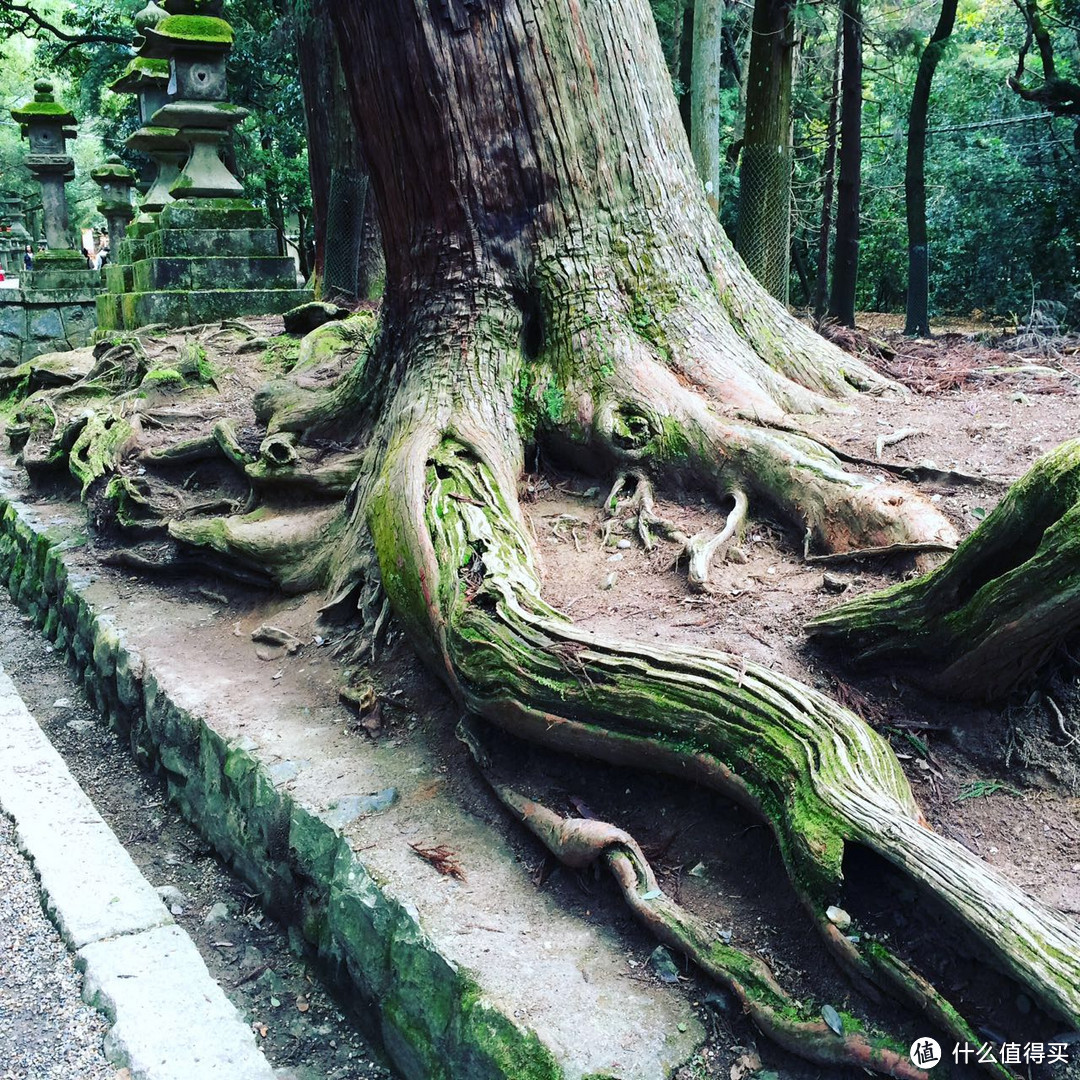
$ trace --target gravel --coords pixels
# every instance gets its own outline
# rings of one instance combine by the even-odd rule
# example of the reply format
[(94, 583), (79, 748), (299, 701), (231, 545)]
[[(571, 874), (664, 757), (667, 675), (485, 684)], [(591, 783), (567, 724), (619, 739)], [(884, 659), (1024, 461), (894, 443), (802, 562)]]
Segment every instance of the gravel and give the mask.
[(102, 1048), (107, 1023), (98, 1012), (81, 1001), (81, 978), (75, 969), (71, 955), (42, 909), (37, 881), (29, 864), (17, 848), (12, 823), (0, 814), (0, 1080), (114, 1080), (123, 1075), (106, 1061)]

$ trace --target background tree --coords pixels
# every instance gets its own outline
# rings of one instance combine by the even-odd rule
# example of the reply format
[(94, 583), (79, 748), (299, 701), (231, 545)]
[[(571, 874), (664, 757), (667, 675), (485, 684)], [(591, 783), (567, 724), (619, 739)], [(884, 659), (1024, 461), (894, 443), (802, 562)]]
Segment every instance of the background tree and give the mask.
[(720, 93), (722, 34), (724, 0), (694, 0), (691, 101), (691, 146), (693, 157), (710, 203), (718, 212), (719, 202), (721, 157), (720, 152)]
[(317, 291), (326, 298), (353, 301), (368, 298), (377, 288), (382, 276), (381, 242), (365, 164), (351, 111), (327, 0), (313, 0), (297, 19), (299, 70), (303, 92), (314, 239), (314, 269)]
[(773, 296), (787, 302), (790, 238), (791, 160), (791, 88), (794, 41), (793, 4), (788, 0), (755, 0), (746, 89), (746, 117), (741, 153), (737, 248), (752, 273)]
[(829, 314), (843, 324), (854, 328), (859, 256), (861, 171), (862, 159), (863, 34), (861, 0), (841, 0), (841, 17), (843, 49), (841, 93), (839, 172), (833, 275)]
[(822, 195), (817, 253), (818, 266), (813, 305), (815, 315), (819, 320), (825, 315), (828, 290), (828, 268), (832, 222), (832, 204), (836, 178), (835, 174), (836, 164), (839, 107), (839, 85), (842, 57), (843, 23), (843, 16), (835, 36), (835, 47), (832, 63), (832, 83), (828, 109), (828, 121), (825, 136), (825, 147), (820, 177)]
[(927, 124), (931, 89), (934, 73), (943, 55), (954, 25), (957, 11), (957, 0), (943, 0), (938, 23), (920, 59), (908, 120), (905, 190), (908, 240), (908, 282), (905, 333), (914, 336), (929, 336), (929, 265), (925, 171)]

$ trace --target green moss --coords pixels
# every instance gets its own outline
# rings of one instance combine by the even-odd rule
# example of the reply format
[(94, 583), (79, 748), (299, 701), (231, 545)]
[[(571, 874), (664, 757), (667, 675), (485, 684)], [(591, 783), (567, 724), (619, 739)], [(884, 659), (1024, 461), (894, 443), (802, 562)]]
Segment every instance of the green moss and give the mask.
[(552, 379), (544, 388), (542, 399), (544, 410), (548, 418), (556, 424), (562, 422), (565, 404), (565, 395), (563, 389), (556, 380)]
[(18, 109), (10, 111), (12, 116), (18, 123), (24, 124), (43, 117), (55, 118), (64, 123), (75, 123), (75, 117), (62, 105), (54, 101), (35, 101), (30, 102)]
[(270, 339), (268, 346), (259, 358), (260, 365), (272, 374), (287, 374), (295, 364), (299, 355), (301, 345), (301, 341), (289, 334), (283, 334)]
[(175, 39), (220, 44), (230, 44), (233, 40), (233, 32), (229, 24), (223, 20), (215, 17), (195, 15), (173, 15), (161, 20), (152, 31), (156, 35)]
[(181, 384), (185, 384), (184, 376), (173, 368), (160, 367), (149, 370), (144, 376), (140, 385)]

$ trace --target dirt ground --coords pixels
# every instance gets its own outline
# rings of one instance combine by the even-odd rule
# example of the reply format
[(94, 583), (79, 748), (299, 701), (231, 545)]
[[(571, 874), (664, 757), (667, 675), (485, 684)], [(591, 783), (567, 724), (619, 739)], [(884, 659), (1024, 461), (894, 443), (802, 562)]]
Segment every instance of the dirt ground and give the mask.
[[(891, 741), (931, 822), (1047, 903), (1080, 917), (1080, 697), (1068, 651), (1039, 680), (994, 709), (944, 703), (922, 695), (893, 671), (852, 672), (839, 658), (810, 649), (802, 632), (806, 619), (838, 601), (918, 572), (913, 560), (859, 561), (822, 567), (803, 562), (801, 541), (751, 505), (749, 525), (715, 567), (709, 591), (693, 594), (668, 542), (647, 553), (619, 519), (610, 527), (603, 502), (612, 478), (569, 474), (544, 461), (522, 481), (523, 503), (541, 556), (547, 599), (587, 627), (743, 656), (816, 686), (853, 708)], [(804, 419), (804, 430), (865, 464), (850, 467), (884, 477), (879, 461), (971, 474), (984, 482), (920, 485), (964, 534), (971, 531), (1036, 457), (1075, 435), (1080, 393), (1080, 357), (1075, 340), (1048, 350), (1004, 339), (991, 344), (979, 333), (947, 333), (930, 342), (907, 342), (881, 317), (869, 317), (854, 344), (910, 389), (910, 396), (866, 397), (851, 411)], [(727, 801), (653, 776), (580, 763), (523, 746), (515, 748), (523, 784), (550, 805), (608, 819), (636, 836), (655, 863), (664, 888), (713, 922), (721, 934), (770, 962), (784, 986), (916, 1038), (929, 1026), (886, 1005), (866, 1005), (838, 974), (798, 909), (768, 830)], [(1049, 1039), (1061, 1033), (1015, 987), (990, 971), (922, 897), (904, 891), (883, 867), (852, 851), (844, 905), (861, 919), (893, 934), (894, 941), (967, 1011), (988, 1041)], [(645, 948), (607, 881), (557, 868), (499, 812), (447, 727), (442, 733), (447, 781), (463, 804), (507, 834), (539, 889), (551, 890), (568, 909), (626, 927), (631, 979), (655, 979)], [(760, 1039), (723, 993), (681, 966), (680, 982), (713, 1033), (708, 1044), (678, 1079), (763, 1077), (852, 1079), (857, 1075), (807, 1066)], [(380, 701), (377, 722), (355, 728), (358, 739), (408, 740), (417, 727), (447, 721), (446, 696), (394, 630), (372, 674)], [(249, 392), (268, 372), (223, 339), (207, 344), (243, 436)], [(722, 508), (695, 493), (661, 492), (657, 508), (689, 534), (718, 525)], [(187, 576), (170, 587), (237, 603), (238, 592), (212, 577)], [(290, 1014), (303, 985), (294, 978), (276, 997)], [(333, 700), (322, 671), (311, 689), (319, 707)], [(163, 405), (154, 439), (177, 436)], [(240, 949), (221, 949), (222, 959), (241, 979)], [(234, 923), (258, 921), (234, 894)], [(164, 808), (148, 807), (153, 829), (168, 816)], [(914, 433), (888, 446), (878, 439), (904, 430)], [(261, 336), (279, 331), (271, 319), (254, 327)], [(297, 609), (296, 633), (314, 608)], [(123, 829), (146, 830), (146, 814)], [(289, 679), (291, 659), (274, 658)], [(49, 721), (68, 739), (62, 716)], [(272, 1017), (260, 998), (251, 1009)], [(112, 550), (99, 536), (99, 554)]]

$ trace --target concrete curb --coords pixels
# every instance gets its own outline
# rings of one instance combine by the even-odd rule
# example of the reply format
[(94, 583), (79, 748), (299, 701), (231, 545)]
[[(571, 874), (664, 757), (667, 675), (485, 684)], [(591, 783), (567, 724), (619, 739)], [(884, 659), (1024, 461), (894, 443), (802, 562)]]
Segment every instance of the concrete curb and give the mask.
[(86, 796), (25, 706), (5, 672), (0, 667), (0, 808), (14, 820), (18, 844), (39, 876), (46, 907), (84, 974), (84, 998), (107, 1015), (112, 1024), (104, 1045), (109, 1062), (129, 1068), (134, 1080), (270, 1080), (275, 1074), (256, 1046), (253, 1034), (211, 976), (189, 936), (174, 923), (160, 899)]

